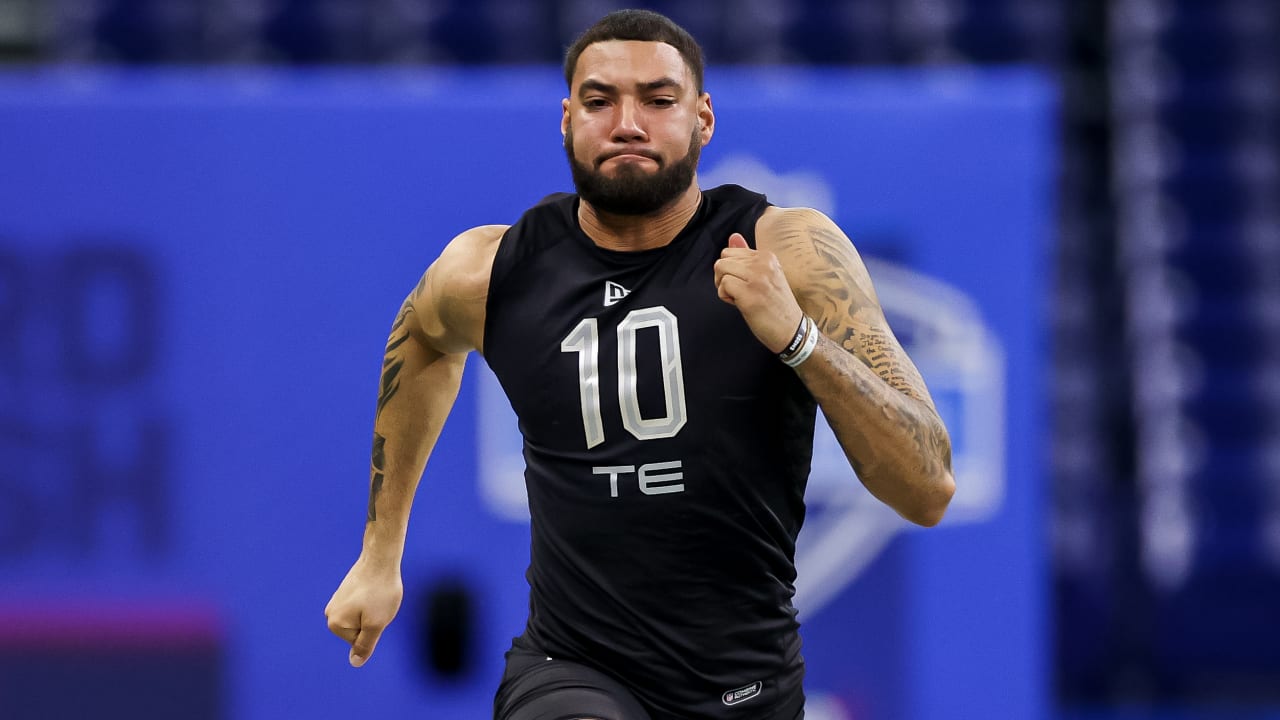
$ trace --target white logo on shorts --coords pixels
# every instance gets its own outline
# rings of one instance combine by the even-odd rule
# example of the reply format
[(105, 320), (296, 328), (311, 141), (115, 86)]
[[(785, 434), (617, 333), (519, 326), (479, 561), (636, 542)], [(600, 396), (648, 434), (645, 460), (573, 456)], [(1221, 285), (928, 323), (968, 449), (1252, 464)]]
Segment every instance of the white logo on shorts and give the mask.
[(734, 690), (726, 691), (722, 696), (723, 703), (727, 706), (733, 706), (749, 700), (759, 695), (763, 688), (763, 684), (760, 680), (745, 686)]

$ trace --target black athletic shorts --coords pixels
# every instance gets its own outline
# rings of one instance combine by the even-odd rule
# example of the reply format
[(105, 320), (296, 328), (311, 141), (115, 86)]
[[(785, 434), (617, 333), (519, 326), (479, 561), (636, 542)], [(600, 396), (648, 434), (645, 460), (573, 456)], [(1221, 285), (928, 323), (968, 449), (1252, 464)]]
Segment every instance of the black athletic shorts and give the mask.
[[(493, 720), (666, 720), (665, 716), (652, 716), (627, 688), (609, 675), (578, 663), (549, 657), (543, 653), (516, 644), (506, 655), (506, 667), (495, 697)], [(798, 692), (772, 717), (804, 720), (803, 693)]]

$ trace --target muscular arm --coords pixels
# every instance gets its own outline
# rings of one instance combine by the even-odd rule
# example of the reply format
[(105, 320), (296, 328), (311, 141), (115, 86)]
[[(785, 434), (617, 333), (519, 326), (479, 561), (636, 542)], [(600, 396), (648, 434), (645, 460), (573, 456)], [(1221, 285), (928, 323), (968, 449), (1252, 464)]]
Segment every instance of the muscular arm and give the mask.
[(480, 346), (489, 271), (498, 239), (505, 228), (496, 225), (473, 229), (455, 239), (425, 273), (404, 302), (393, 323), (385, 349), (380, 380), (371, 456), (370, 491), (364, 539), (364, 553), (381, 561), (400, 563), (410, 509), (420, 478), (457, 395), (467, 352)]
[(928, 526), (938, 524), (954, 492), (950, 440), (921, 377), (888, 326), (863, 263), (844, 233), (822, 213), (813, 210), (770, 208), (757, 224), (757, 250), (750, 250), (741, 238), (733, 237), (717, 265), (717, 284), (722, 298), (738, 307), (757, 338), (775, 353), (789, 343), (803, 313), (813, 318), (822, 334), (812, 355), (795, 370), (817, 400), (852, 466), (870, 492), (912, 522)]
[(398, 567), (402, 556), (410, 508), (420, 478), (457, 395), (466, 357), (464, 353), (444, 353), (431, 346), (424, 334), (417, 306), (427, 305), (423, 298), (432, 280), (430, 268), (402, 306), (393, 323), (382, 363), (371, 456), (370, 488), (362, 552), (371, 559)]
[(330, 630), (351, 644), (350, 662), (357, 667), (368, 661), (383, 630), (397, 614), (403, 593), (400, 569), (411, 506), (421, 476), (458, 393), (466, 353), (480, 348), (489, 275), (502, 226), (487, 226), (466, 232), (453, 240), (405, 300), (395, 318), (385, 349), (379, 382), (372, 448), (368, 504), (362, 552), (324, 610)]
[(883, 314), (864, 264), (845, 234), (823, 214), (812, 210), (780, 210), (766, 242), (777, 255), (801, 308), (816, 321), (823, 334), (812, 356), (795, 370), (817, 400), (851, 464), (869, 491), (909, 520), (927, 526), (939, 522), (954, 491), (949, 437), (919, 372), (896, 340)]

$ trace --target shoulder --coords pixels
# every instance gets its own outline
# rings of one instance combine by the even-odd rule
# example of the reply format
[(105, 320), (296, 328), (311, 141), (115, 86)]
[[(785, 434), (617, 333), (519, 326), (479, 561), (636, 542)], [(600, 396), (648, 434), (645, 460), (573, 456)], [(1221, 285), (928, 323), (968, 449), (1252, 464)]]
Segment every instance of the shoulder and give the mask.
[(875, 291), (864, 263), (853, 243), (841, 228), (823, 212), (810, 208), (769, 207), (756, 224), (757, 249), (775, 254), (792, 288), (803, 303), (807, 297), (817, 298), (841, 287), (860, 295), (871, 305), (878, 305)]
[(506, 225), (483, 225), (471, 228), (455, 236), (446, 246), (437, 260), (436, 264), (445, 264), (456, 270), (463, 270), (476, 265), (490, 264), (502, 237), (510, 226)]
[(838, 263), (856, 262), (859, 267), (862, 263), (853, 243), (840, 227), (823, 212), (810, 208), (788, 208), (771, 206), (762, 215), (756, 223), (757, 249), (774, 253), (785, 265), (787, 261), (796, 262), (806, 258)]
[(428, 271), (434, 298), (451, 298), (484, 297), (487, 291), (490, 271), (501, 240), (509, 225), (485, 225), (471, 228), (454, 237), (446, 246)]
[(837, 233), (844, 238), (843, 233), (835, 223), (821, 211), (805, 207), (792, 208), (788, 207), (769, 206), (757, 221), (756, 227), (757, 241), (765, 245), (761, 249), (774, 252), (814, 233)]
[(441, 352), (463, 352), (481, 347), (485, 303), (488, 293), (490, 274), (497, 249), (508, 225), (486, 225), (472, 228), (454, 237), (425, 272), (410, 299), (425, 337), (430, 345)]

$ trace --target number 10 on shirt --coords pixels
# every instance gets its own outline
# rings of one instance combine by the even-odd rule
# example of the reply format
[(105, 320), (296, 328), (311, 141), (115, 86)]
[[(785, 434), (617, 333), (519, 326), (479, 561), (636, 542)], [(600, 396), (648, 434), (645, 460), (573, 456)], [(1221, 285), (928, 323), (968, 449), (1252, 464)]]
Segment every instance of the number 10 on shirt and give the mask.
[[(639, 441), (674, 437), (685, 424), (687, 417), (677, 317), (664, 307), (657, 306), (632, 310), (617, 326), (617, 378), (618, 398), (623, 427)], [(605, 436), (601, 412), (599, 340), (598, 318), (587, 318), (578, 323), (561, 342), (561, 352), (578, 353), (579, 388), (584, 431), (587, 447), (592, 448), (604, 442)], [(663, 389), (664, 413), (661, 417), (642, 418), (638, 393), (637, 348), (639, 330), (655, 327), (659, 343), (660, 375)]]

